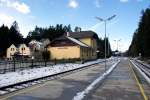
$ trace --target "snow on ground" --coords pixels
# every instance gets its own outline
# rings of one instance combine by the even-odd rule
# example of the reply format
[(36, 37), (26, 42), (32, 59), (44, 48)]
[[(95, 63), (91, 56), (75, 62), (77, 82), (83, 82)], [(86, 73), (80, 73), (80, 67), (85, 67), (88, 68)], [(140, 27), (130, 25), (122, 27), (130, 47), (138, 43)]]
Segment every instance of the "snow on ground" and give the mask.
[(75, 64), (71, 63), (63, 64), (59, 64), (51, 66), (39, 68), (30, 69), (22, 70), (23, 71), (10, 72), (5, 74), (1, 74), (0, 77), (0, 87), (2, 87), (15, 84), (18, 83), (30, 80), (39, 78), (55, 74), (63, 72), (70, 70), (71, 70), (82, 67), (90, 65), (104, 61), (105, 60), (99, 59), (98, 60), (87, 62), (83, 64)]
[(106, 76), (110, 74), (120, 61), (119, 61), (114, 64), (104, 73), (91, 83), (84, 91), (77, 93), (77, 95), (72, 99), (75, 100), (82, 100), (85, 96), (87, 94), (99, 83), (104, 79), (106, 78)]
[(1, 91), (0, 89), (0, 94), (2, 95), (8, 93), (8, 91)]

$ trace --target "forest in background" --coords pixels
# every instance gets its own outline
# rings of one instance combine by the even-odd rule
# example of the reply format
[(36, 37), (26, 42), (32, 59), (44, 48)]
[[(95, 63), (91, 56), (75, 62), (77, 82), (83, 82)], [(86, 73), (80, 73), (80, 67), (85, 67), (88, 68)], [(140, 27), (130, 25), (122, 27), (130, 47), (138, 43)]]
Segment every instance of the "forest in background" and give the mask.
[(140, 20), (138, 26), (138, 27), (134, 33), (133, 35), (131, 44), (128, 51), (128, 55), (134, 57), (140, 56), (145, 57), (150, 57), (150, 43), (149, 45), (150, 41), (150, 7), (142, 11), (142, 16), (141, 14)]

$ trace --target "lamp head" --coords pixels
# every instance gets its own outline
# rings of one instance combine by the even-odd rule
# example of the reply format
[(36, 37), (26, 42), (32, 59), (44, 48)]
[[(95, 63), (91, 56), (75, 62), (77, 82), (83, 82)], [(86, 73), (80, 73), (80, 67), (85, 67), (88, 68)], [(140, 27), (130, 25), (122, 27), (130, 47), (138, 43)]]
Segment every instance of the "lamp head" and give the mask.
[(99, 17), (94, 17), (100, 21), (104, 21), (105, 20)]

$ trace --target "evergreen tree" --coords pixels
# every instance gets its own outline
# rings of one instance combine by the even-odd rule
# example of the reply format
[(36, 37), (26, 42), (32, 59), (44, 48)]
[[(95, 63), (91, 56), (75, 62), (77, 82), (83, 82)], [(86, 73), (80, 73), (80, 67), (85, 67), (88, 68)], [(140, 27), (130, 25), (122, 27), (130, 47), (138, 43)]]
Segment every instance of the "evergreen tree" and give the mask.
[(6, 50), (11, 44), (15, 44), (16, 45), (22, 43), (24, 39), (23, 40), (23, 36), (20, 34), (18, 24), (15, 20), (15, 22), (13, 22), (12, 27), (11, 25), (10, 29), (6, 26), (2, 25), (0, 28), (0, 56), (5, 56), (6, 54)]
[(10, 45), (13, 44), (17, 45), (21, 43), (23, 43), (23, 36), (20, 34), (18, 24), (15, 20), (15, 23), (14, 21), (9, 31), (9, 36), (8, 37), (10, 40)]
[(149, 57), (150, 55), (150, 45), (149, 47), (150, 39), (150, 8), (148, 8), (144, 11), (143, 9), (142, 14), (142, 15), (140, 19), (140, 21), (138, 27), (138, 28), (134, 34), (133, 37), (131, 44), (129, 48), (128, 53), (130, 56), (138, 56), (140, 54), (144, 57)]
[(76, 32), (80, 32), (81, 30), (81, 28), (77, 26), (76, 26), (74, 30)]
[[(97, 39), (97, 46), (98, 46), (98, 50), (99, 52), (98, 52), (98, 56), (99, 58), (104, 58), (105, 57), (105, 40), (106, 40), (106, 57), (110, 57), (112, 55), (112, 50), (111, 50), (110, 42), (109, 41), (108, 38), (101, 39), (101, 38)], [(109, 51), (109, 54), (108, 54), (108, 51)], [(108, 46), (110, 47), (108, 48)], [(108, 50), (109, 49), (109, 50)]]
[(37, 40), (41, 40), (43, 38), (49, 38), (51, 41), (58, 37), (63, 36), (61, 35), (65, 35), (63, 34), (67, 32), (72, 32), (71, 27), (71, 25), (65, 26), (67, 25), (63, 26), (63, 24), (56, 24), (56, 26), (49, 26), (49, 28), (41, 28), (36, 26), (34, 30), (29, 32), (28, 37), (27, 35), (26, 41), (27, 43), (33, 39)]

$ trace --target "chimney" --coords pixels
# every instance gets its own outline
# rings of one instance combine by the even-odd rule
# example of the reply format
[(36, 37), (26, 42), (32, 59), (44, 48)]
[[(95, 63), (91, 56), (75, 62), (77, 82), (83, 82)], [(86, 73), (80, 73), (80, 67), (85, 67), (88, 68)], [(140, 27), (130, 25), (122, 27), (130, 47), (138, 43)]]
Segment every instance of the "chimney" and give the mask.
[(69, 31), (68, 33), (67, 31), (67, 37), (71, 36), (70, 35)]

